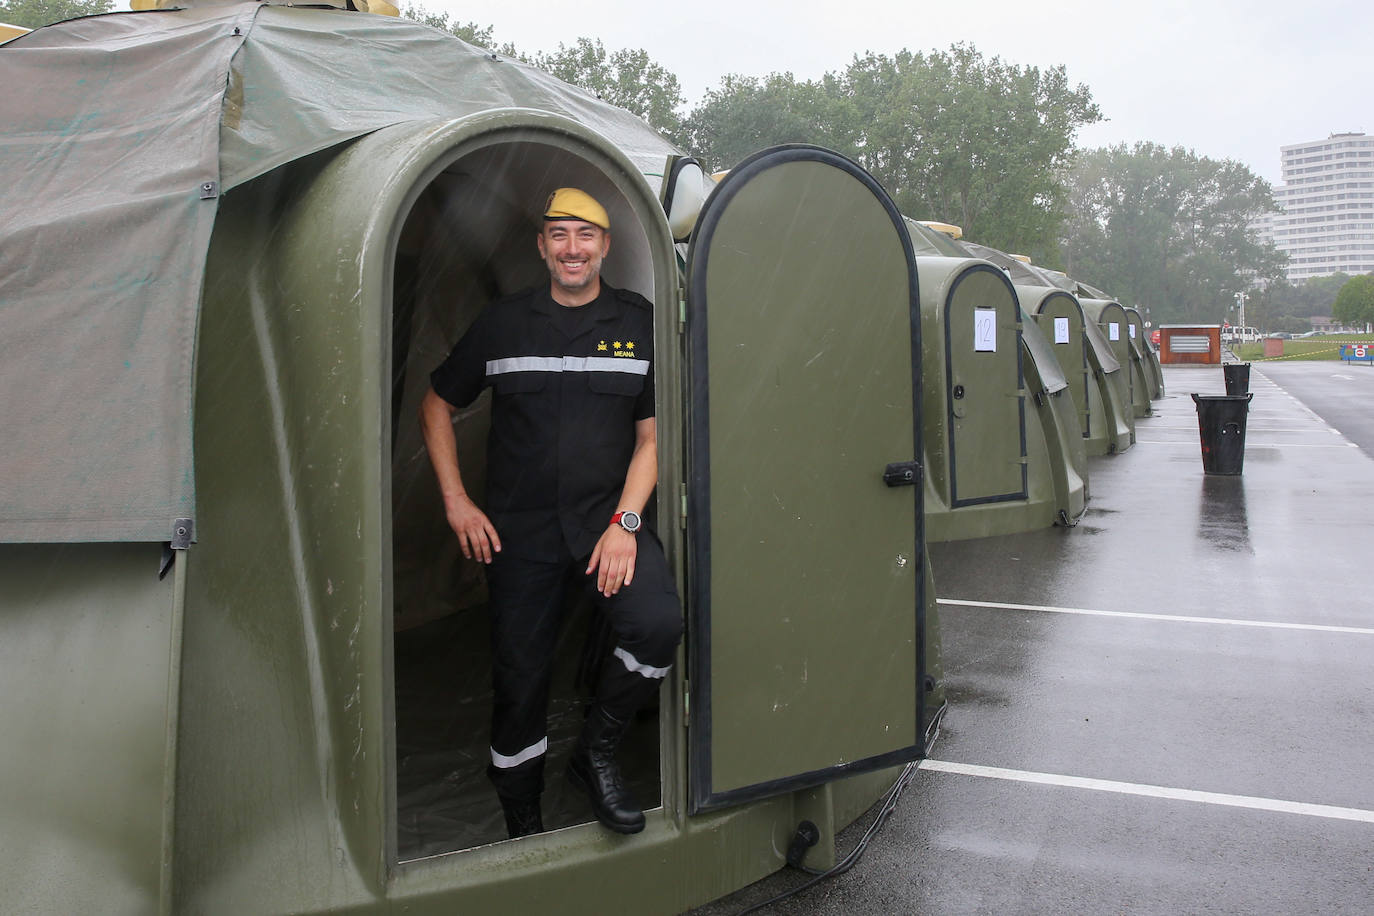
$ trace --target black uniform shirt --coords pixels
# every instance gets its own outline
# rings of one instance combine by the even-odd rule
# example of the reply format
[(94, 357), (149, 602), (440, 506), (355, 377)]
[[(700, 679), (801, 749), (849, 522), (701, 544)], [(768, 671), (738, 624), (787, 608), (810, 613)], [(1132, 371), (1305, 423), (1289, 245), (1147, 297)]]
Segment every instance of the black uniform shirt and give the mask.
[(486, 511), (501, 538), (503, 551), (531, 559), (556, 560), (564, 543), (576, 558), (589, 555), (616, 510), (635, 443), (634, 422), (654, 416), (652, 306), (641, 295), (611, 288), (603, 282), (598, 298), (577, 309), (581, 320), (568, 322), (546, 288), (526, 291), (492, 304), (477, 319), (430, 378), (435, 391), (451, 405), (465, 408), (489, 385), (493, 390), (492, 423), (488, 441)]

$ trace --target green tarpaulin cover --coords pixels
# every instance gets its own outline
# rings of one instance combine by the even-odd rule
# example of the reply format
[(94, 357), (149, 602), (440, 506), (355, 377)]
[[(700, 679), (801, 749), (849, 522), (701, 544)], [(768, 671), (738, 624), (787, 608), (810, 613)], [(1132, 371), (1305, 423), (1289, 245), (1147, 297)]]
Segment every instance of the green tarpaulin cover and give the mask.
[(574, 119), (606, 137), (650, 179), (677, 150), (641, 120), (533, 67), (499, 58), (434, 29), (406, 20), (334, 9), (231, 2), (175, 10), (109, 14), (44, 27), (0, 47), (0, 145), (0, 487), (0, 541), (170, 541), (175, 518), (194, 518), (195, 482), (192, 449), (193, 374), (201, 286), (219, 195), (288, 162), (395, 123), (439, 117), (461, 118), (498, 108), (534, 108)]

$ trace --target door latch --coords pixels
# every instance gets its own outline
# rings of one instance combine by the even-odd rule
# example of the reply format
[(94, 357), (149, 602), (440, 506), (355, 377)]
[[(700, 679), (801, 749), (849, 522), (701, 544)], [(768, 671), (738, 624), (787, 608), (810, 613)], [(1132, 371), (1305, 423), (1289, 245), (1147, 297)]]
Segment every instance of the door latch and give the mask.
[(914, 486), (920, 480), (921, 468), (918, 462), (914, 461), (887, 464), (883, 474), (884, 483), (889, 487), (908, 486)]

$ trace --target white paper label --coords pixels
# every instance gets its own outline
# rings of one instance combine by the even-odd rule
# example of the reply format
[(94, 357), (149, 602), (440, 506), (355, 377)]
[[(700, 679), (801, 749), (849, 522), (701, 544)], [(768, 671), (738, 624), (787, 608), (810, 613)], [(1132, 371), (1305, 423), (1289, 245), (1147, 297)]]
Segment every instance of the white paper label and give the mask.
[(1067, 344), (1069, 341), (1069, 317), (1054, 317), (1054, 342), (1057, 344)]
[(1109, 332), (1109, 341), (1116, 341), (1120, 340), (1119, 323), (1115, 322), (1109, 322), (1108, 328)]
[(1128, 325), (1129, 334), (1132, 340), (1137, 337), (1137, 327), (1133, 324)]
[(976, 309), (974, 311), (974, 346), (975, 352), (996, 352), (996, 318), (997, 314), (995, 309)]

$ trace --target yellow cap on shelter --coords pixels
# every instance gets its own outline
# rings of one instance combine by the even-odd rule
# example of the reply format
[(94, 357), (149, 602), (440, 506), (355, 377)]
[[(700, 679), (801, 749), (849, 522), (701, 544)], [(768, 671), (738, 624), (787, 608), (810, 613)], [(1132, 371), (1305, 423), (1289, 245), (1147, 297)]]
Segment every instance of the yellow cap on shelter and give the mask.
[(592, 197), (584, 191), (574, 188), (559, 188), (550, 195), (544, 215), (545, 221), (560, 220), (579, 220), (591, 223), (606, 230), (610, 230), (610, 221), (606, 210)]

